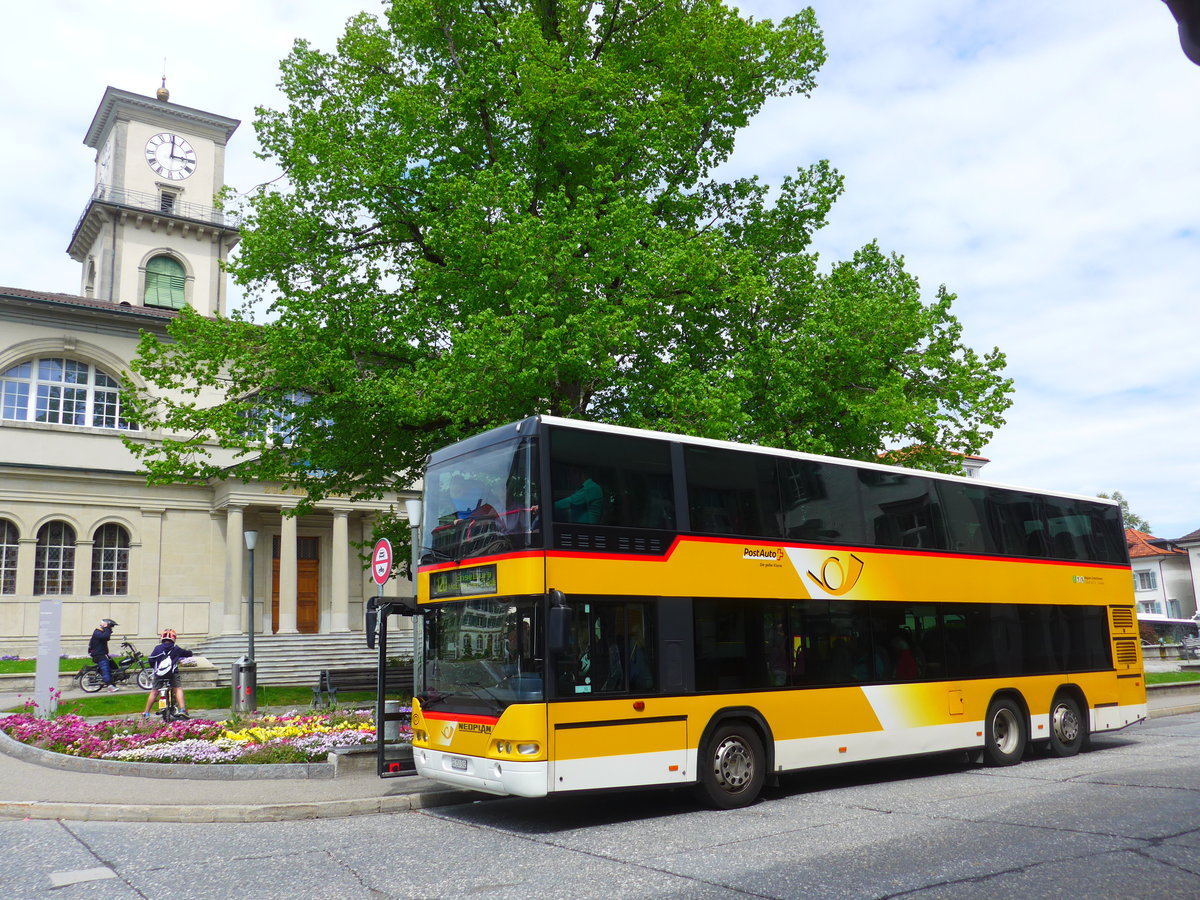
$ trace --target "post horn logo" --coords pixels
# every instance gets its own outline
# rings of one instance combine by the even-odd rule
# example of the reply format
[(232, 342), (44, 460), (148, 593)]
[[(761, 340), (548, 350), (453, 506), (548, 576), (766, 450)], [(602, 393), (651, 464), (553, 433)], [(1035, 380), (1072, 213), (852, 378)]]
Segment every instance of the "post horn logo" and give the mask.
[(825, 592), (832, 596), (841, 596), (850, 591), (858, 581), (864, 567), (864, 562), (854, 554), (850, 554), (848, 560), (844, 562), (836, 556), (829, 556), (822, 564), (818, 574), (814, 574), (811, 570), (807, 572), (808, 577)]

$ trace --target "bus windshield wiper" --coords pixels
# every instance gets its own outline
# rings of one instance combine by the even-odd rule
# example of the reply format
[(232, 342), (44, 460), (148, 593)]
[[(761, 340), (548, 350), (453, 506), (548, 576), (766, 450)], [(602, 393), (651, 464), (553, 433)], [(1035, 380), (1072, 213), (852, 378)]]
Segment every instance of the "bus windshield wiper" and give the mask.
[(442, 702), (449, 694), (445, 692), (435, 691), (427, 691), (418, 696), (418, 698), (424, 708), (431, 708), (436, 704)]
[(489, 688), (478, 682), (470, 682), (463, 685), (478, 699), (489, 702), (495, 714), (498, 716), (504, 711), (506, 704)]
[(456, 558), (437, 549), (432, 547), (420, 547), (420, 558), (424, 558), (426, 555), (430, 555), (441, 561), (447, 561), (458, 562)]

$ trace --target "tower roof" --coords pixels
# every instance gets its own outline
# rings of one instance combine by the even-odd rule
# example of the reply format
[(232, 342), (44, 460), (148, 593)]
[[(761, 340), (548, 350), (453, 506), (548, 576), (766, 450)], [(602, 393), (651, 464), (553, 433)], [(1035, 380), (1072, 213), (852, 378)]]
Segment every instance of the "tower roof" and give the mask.
[(221, 144), (225, 144), (240, 124), (239, 120), (108, 86), (84, 138), (84, 144), (89, 147), (99, 148), (104, 137), (122, 110), (132, 110), (141, 121), (158, 122), (165, 127), (185, 125), (194, 131), (198, 130), (211, 135)]

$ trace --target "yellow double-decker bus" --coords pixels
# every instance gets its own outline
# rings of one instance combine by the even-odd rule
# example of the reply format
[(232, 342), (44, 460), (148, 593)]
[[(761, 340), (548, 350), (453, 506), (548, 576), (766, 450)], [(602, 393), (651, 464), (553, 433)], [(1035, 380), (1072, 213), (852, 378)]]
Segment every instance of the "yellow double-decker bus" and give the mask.
[(1012, 765), (1033, 749), (1067, 757), (1086, 747), (1091, 733), (1120, 729), (1147, 717), (1146, 698), (1130, 570), (1119, 508), (1102, 500), (994, 486), (971, 479), (538, 415), (436, 451), (427, 462), (417, 596), (423, 623), (420, 688), (413, 704), (413, 757), (419, 774), (449, 785), (520, 797), (620, 788), (691, 785), (709, 804), (726, 809), (752, 803), (768, 778), (800, 769), (953, 750), (975, 751), (990, 765)]

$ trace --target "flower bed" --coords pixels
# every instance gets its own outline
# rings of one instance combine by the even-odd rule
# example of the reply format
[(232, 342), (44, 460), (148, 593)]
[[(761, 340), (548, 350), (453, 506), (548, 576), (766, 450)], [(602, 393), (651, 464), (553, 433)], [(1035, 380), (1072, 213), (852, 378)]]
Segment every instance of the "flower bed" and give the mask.
[[(46, 750), (80, 757), (115, 760), (206, 764), (217, 763), (291, 763), (321, 761), (334, 749), (375, 743), (376, 733), (372, 712), (363, 710), (346, 712), (337, 711), (307, 714), (267, 715), (244, 721), (220, 722), (198, 719), (164, 724), (156, 719), (124, 718), (92, 723), (72, 714), (43, 720), (25, 713), (0, 718), (0, 730), (19, 741)], [(401, 729), (402, 740), (411, 736), (411, 732)]]

